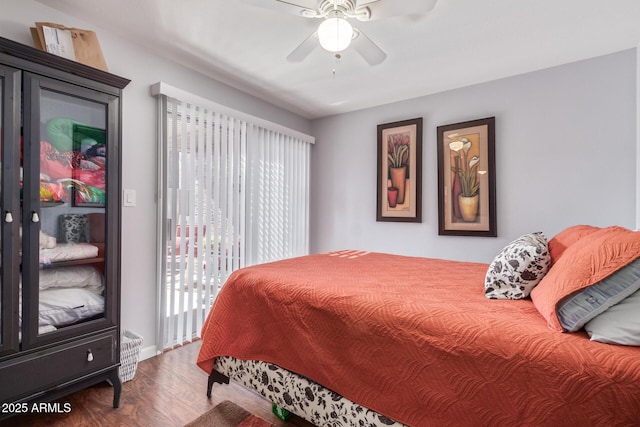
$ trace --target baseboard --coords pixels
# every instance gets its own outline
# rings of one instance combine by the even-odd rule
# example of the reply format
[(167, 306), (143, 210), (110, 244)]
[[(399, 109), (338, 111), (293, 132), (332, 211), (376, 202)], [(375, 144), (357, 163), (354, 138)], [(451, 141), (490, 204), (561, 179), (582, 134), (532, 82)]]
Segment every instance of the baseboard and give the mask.
[(155, 346), (149, 346), (141, 349), (140, 354), (139, 361), (140, 361), (156, 356), (158, 353)]

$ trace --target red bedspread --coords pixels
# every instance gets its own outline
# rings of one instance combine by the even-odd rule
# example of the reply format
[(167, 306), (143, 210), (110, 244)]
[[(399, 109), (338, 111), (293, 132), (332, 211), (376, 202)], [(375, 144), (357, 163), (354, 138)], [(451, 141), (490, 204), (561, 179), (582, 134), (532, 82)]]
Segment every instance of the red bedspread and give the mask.
[(417, 427), (436, 425), (632, 425), (640, 421), (640, 348), (591, 342), (584, 333), (568, 334), (551, 331), (530, 300), (489, 300), (484, 297), (483, 281), (488, 265), (360, 252), (338, 252), (291, 259), (247, 268), (234, 272), (221, 291), (202, 331), (202, 345), (197, 364), (209, 374), (216, 356), (226, 356), (267, 361), (308, 377), (351, 400), (400, 422)]

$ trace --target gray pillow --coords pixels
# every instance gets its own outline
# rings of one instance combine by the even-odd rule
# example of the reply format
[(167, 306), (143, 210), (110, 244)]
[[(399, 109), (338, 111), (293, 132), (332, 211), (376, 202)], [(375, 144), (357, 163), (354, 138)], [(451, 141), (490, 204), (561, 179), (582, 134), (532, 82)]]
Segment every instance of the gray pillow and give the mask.
[(585, 324), (585, 329), (593, 341), (597, 341), (606, 343), (636, 346), (640, 346), (640, 292), (639, 290)]
[(490, 265), (485, 278), (485, 296), (490, 299), (521, 299), (527, 297), (531, 291), (542, 279), (547, 272), (550, 265), (551, 259), (545, 235), (541, 231), (524, 235), (513, 241), (503, 248)]
[(87, 242), (90, 240), (89, 235), (89, 226), (87, 216), (86, 214), (72, 214), (68, 213), (59, 215), (58, 220), (59, 220), (58, 229), (58, 242), (63, 243), (74, 243)]
[(579, 330), (589, 321), (640, 289), (640, 257), (634, 261), (601, 281), (563, 299), (557, 306), (557, 312), (560, 323), (565, 331), (574, 332)]

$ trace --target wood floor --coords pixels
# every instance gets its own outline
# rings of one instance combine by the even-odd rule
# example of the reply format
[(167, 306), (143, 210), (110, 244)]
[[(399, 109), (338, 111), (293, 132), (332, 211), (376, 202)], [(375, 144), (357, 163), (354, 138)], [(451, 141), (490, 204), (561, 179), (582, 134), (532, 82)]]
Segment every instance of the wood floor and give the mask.
[(276, 417), (271, 411), (271, 404), (261, 396), (233, 382), (228, 385), (214, 384), (211, 400), (206, 398), (207, 375), (194, 364), (200, 347), (200, 341), (192, 343), (139, 363), (133, 380), (124, 383), (119, 409), (112, 408), (113, 388), (106, 382), (78, 392), (59, 400), (60, 403), (71, 403), (71, 412), (64, 414), (30, 415), (18, 416), (0, 422), (0, 427), (11, 426), (89, 426), (130, 427), (134, 426), (147, 427), (180, 427), (196, 418), (224, 400), (230, 400), (279, 427), (313, 427), (313, 425), (298, 417), (294, 417), (285, 422)]

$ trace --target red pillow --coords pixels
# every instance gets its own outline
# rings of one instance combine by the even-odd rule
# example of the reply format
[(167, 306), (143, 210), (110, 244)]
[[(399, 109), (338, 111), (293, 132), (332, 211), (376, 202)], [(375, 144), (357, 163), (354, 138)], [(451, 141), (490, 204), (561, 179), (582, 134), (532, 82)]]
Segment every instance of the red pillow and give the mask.
[(562, 255), (567, 248), (572, 245), (580, 239), (600, 229), (601, 228), (588, 225), (576, 225), (567, 228), (556, 235), (548, 242), (548, 246), (551, 257), (551, 265), (553, 265)]
[(561, 332), (563, 329), (557, 316), (556, 307), (563, 298), (599, 282), (640, 257), (640, 232), (635, 232), (619, 226), (613, 226), (600, 229), (590, 233), (588, 238), (582, 238), (567, 248), (562, 256), (533, 290), (530, 295), (535, 306), (547, 322), (550, 328)]

